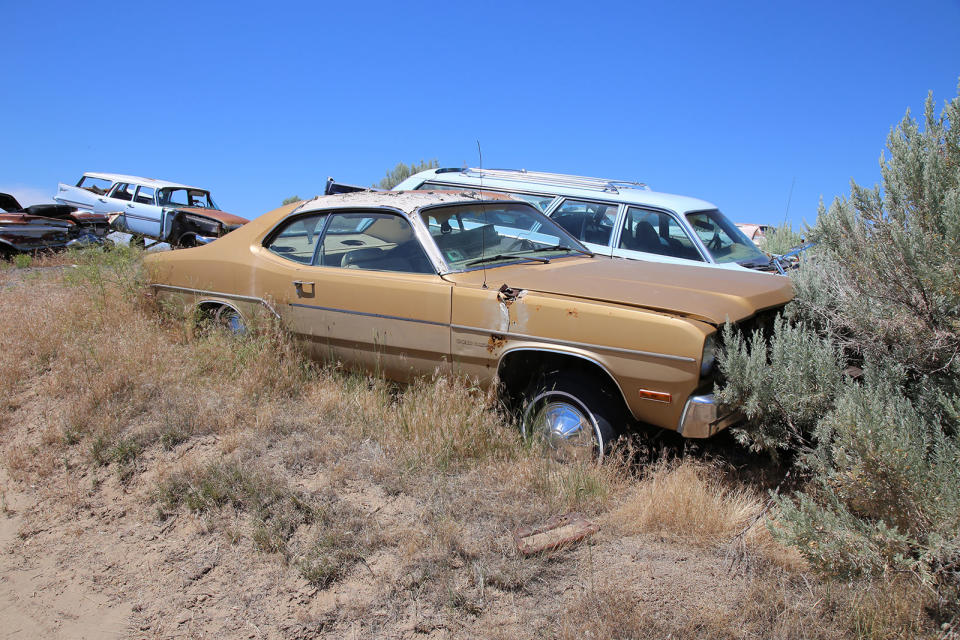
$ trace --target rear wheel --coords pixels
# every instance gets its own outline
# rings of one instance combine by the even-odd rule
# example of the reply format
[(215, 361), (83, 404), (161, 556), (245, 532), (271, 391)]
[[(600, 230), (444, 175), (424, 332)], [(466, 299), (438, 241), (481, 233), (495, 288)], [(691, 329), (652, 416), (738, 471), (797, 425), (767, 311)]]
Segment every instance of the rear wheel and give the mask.
[(213, 318), (217, 324), (233, 334), (239, 335), (247, 332), (247, 326), (239, 312), (232, 307), (223, 306), (217, 309), (217, 315)]
[(540, 376), (527, 392), (523, 402), (520, 424), (524, 438), (540, 446), (555, 459), (567, 461), (582, 461), (601, 460), (605, 452), (621, 432), (626, 420), (621, 398), (597, 377), (580, 371), (551, 371)]

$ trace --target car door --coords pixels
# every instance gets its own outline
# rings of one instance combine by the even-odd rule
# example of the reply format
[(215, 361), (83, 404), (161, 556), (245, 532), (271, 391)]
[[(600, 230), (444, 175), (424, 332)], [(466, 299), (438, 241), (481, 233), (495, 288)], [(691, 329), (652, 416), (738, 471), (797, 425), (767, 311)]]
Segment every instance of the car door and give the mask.
[(126, 215), (130, 228), (142, 235), (158, 239), (163, 239), (162, 226), (163, 209), (157, 205), (155, 188), (139, 184), (131, 201), (125, 204)]
[(612, 249), (611, 244), (619, 213), (620, 206), (616, 203), (592, 201), (569, 198), (565, 198), (549, 215), (551, 219), (588, 247), (592, 251), (600, 255), (611, 255)]
[(112, 214), (121, 213), (123, 218), (113, 223), (118, 229), (146, 236), (147, 226), (133, 210), (133, 201), (138, 185), (131, 183), (116, 183), (105, 197), (99, 198), (95, 211), (99, 213)]
[(401, 380), (449, 368), (451, 286), (435, 273), (408, 221), (398, 213), (374, 210), (303, 214), (289, 219), (266, 238), (262, 251), (271, 255), (273, 298), (285, 301), (282, 314), (290, 329), (305, 341), (315, 355)]

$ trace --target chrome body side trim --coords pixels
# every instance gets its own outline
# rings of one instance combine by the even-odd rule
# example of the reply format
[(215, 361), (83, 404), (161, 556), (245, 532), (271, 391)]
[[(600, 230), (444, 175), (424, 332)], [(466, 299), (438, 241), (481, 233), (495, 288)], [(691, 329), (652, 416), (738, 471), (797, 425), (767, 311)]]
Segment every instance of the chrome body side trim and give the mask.
[[(275, 317), (280, 318), (279, 314), (269, 302), (259, 297), (234, 294), (169, 285), (152, 283), (148, 286), (159, 289), (189, 293), (204, 296), (211, 296), (261, 304), (271, 312)], [(217, 302), (214, 300), (204, 300), (200, 302)]]
[(509, 332), (498, 331), (494, 329), (473, 327), (461, 325), (451, 325), (451, 328), (475, 333), (490, 334), (511, 338), (579, 348), (593, 349), (629, 355), (652, 357), (685, 362), (696, 362), (695, 358), (615, 347), (550, 338), (546, 338)]
[(353, 315), (393, 320), (438, 326), (443, 326), (450, 327), (449, 323), (394, 316), (369, 312), (364, 312), (312, 305), (300, 303), (289, 303), (289, 306), (348, 314)]

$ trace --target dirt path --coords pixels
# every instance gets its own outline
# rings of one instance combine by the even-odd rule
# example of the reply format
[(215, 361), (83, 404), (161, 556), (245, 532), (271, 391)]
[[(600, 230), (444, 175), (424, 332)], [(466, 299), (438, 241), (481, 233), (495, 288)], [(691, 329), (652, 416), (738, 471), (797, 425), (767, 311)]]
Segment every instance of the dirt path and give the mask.
[(111, 603), (109, 598), (91, 588), (69, 563), (63, 562), (57, 549), (43, 550), (32, 548), (30, 539), (22, 539), (19, 534), (24, 523), (24, 513), (35, 506), (31, 497), (17, 492), (5, 471), (0, 468), (0, 487), (5, 505), (0, 514), (0, 638), (63, 638), (78, 639), (123, 637), (127, 635), (130, 607), (121, 603)]

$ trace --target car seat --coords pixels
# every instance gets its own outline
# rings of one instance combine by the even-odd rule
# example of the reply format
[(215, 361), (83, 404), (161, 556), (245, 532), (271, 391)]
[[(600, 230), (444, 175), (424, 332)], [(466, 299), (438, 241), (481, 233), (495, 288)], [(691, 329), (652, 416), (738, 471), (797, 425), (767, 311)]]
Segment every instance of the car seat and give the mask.
[(634, 232), (634, 250), (642, 251), (650, 253), (663, 254), (663, 248), (659, 236), (650, 222), (646, 221), (641, 221), (636, 224)]

